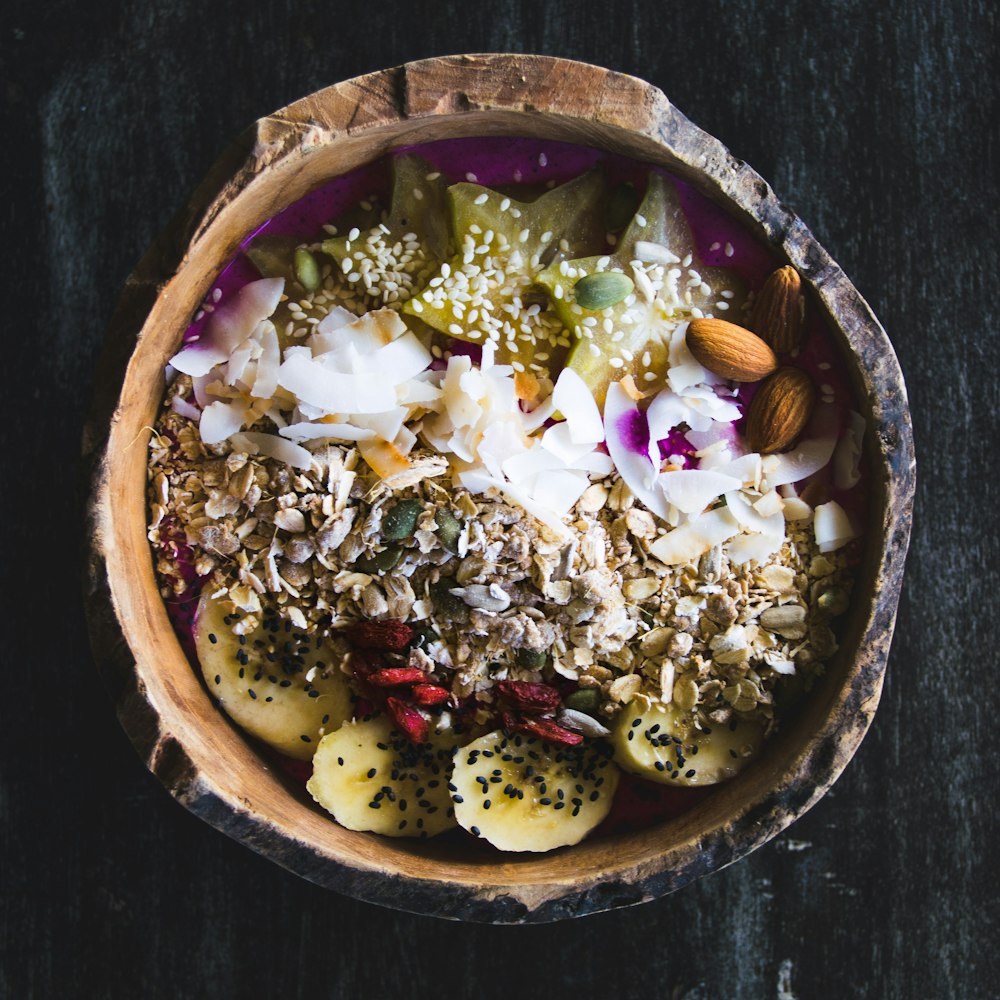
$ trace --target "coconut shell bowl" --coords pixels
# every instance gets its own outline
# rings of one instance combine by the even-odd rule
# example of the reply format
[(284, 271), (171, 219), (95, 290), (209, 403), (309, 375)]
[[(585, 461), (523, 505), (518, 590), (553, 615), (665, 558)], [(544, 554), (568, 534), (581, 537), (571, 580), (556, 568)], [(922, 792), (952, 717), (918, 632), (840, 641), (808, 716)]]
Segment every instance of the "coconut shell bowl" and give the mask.
[[(662, 897), (743, 857), (775, 836), (815, 804), (843, 771), (865, 735), (878, 706), (900, 591), (914, 492), (914, 454), (905, 387), (892, 346), (866, 302), (797, 216), (781, 203), (764, 180), (676, 110), (660, 90), (638, 79), (577, 62), (525, 55), (474, 55), (425, 60), (335, 84), (262, 119), (230, 147), (128, 280), (110, 331), (84, 450), (92, 469), (88, 603), (93, 646), (123, 727), (149, 769), (183, 808), (261, 855), (320, 886), (385, 906), (453, 919), (499, 923), (546, 922), (608, 910)], [(543, 854), (502, 854), (457, 833), (420, 842), (345, 830), (314, 804), (306, 790), (219, 712), (171, 626), (158, 586), (147, 535), (147, 446), (164, 391), (164, 368), (217, 276), (249, 233), (324, 183), (402, 147), (441, 140), (483, 136), (524, 137), (592, 147), (665, 168), (737, 221), (782, 264), (798, 270), (810, 304), (824, 319), (868, 428), (862, 459), (869, 488), (862, 554), (849, 613), (841, 620), (840, 647), (824, 676), (756, 760), (684, 812), (631, 831), (593, 835), (579, 844)]]

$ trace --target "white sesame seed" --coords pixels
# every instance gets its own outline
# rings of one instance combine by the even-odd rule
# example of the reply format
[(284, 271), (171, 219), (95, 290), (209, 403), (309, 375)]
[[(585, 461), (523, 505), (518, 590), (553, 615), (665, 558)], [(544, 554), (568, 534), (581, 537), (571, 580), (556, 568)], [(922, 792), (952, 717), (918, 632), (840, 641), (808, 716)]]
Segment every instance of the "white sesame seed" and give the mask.
[(590, 342), (588, 345), (590, 352), (595, 356), (601, 356), (601, 350), (596, 343)]
[(546, 154), (543, 152), (538, 155), (538, 162), (541, 167), (547, 166), (548, 162)]
[(541, 237), (541, 242), (546, 243), (550, 242), (554, 234), (550, 231), (545, 231)]
[(504, 197), (500, 204), (500, 211), (507, 211), (509, 208), (511, 203), (509, 198)]
[(475, 198), (473, 204), (477, 205), (481, 205), (485, 204), (488, 200), (488, 194), (484, 192)]
[(817, 368), (824, 371), (831, 369), (831, 364), (828, 362), (821, 362), (817, 364)]
[(477, 183), (477, 175), (471, 172), (467, 172), (465, 175), (466, 180), (472, 183)]
[(726, 242), (724, 251), (726, 256), (731, 258), (734, 254), (734, 249), (732, 243)]
[(654, 372), (647, 371), (643, 375), (644, 381), (650, 382), (655, 380), (657, 376)]
[(641, 228), (645, 228), (647, 224), (647, 220), (643, 215), (636, 213), (635, 218), (636, 224)]
[(457, 324), (450, 324), (448, 328), (448, 332), (453, 335), (456, 336), (462, 335), (463, 331), (462, 327)]
[(530, 236), (530, 232), (529, 229), (523, 229), (519, 234), (518, 238), (520, 243), (526, 243)]
[(619, 357), (614, 357), (609, 360), (609, 364), (612, 368), (619, 369), (624, 366), (624, 361)]
[(427, 174), (425, 178), (428, 182), (437, 180), (441, 175), (439, 171), (434, 171)]
[(709, 248), (709, 252), (714, 252), (718, 251), (721, 247), (720, 242), (713, 242)]
[(520, 183), (523, 177), (522, 173), (519, 169), (515, 169), (512, 174), (512, 178), (515, 183)]
[(416, 200), (423, 200), (424, 196), (423, 191), (419, 188), (413, 188), (413, 195)]
[(649, 351), (645, 351), (642, 356), (641, 360), (643, 367), (648, 368), (651, 363), (651, 355)]

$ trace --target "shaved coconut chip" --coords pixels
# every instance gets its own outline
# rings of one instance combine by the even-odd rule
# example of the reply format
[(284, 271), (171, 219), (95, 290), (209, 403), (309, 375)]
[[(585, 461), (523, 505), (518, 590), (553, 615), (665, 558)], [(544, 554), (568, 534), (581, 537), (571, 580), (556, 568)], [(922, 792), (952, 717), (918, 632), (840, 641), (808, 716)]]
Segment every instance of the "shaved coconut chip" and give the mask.
[(300, 422), (282, 428), (279, 432), (280, 436), (296, 442), (328, 439), (346, 441), (359, 441), (372, 439), (376, 436), (373, 430), (357, 427), (346, 423)]
[(631, 444), (625, 437), (632, 420), (639, 414), (637, 406), (616, 382), (608, 386), (604, 413), (606, 441), (609, 454), (623, 480), (637, 498), (651, 511), (664, 520), (668, 515), (667, 503), (659, 490), (651, 488), (658, 471), (646, 454), (640, 454), (633, 450)]
[(779, 513), (778, 518), (781, 524), (780, 530), (776, 532), (744, 534), (732, 540), (725, 548), (731, 564), (742, 565), (749, 561), (763, 563), (782, 548), (784, 540), (784, 520)]
[(700, 468), (707, 469), (739, 479), (743, 485), (758, 489), (762, 473), (761, 456), (755, 453), (750, 453), (739, 458), (726, 460), (727, 450), (723, 449), (705, 457), (700, 463)]
[(683, 513), (696, 513), (701, 511), (721, 495), (740, 488), (741, 480), (712, 471), (696, 470), (677, 470), (661, 474), (657, 480), (657, 484), (668, 501)]
[(726, 503), (733, 515), (743, 527), (752, 532), (768, 534), (784, 534), (784, 519), (780, 510), (772, 515), (764, 516), (757, 512), (742, 493), (738, 492), (726, 493)]
[(214, 374), (206, 374), (205, 376), (192, 377), (192, 386), (195, 399), (199, 406), (204, 407), (208, 405), (215, 397), (208, 390), (208, 386), (214, 382), (218, 381)]
[(679, 395), (668, 389), (664, 389), (654, 397), (646, 411), (647, 422), (649, 426), (651, 442), (657, 442), (666, 438), (673, 428), (688, 421), (690, 409)]
[(766, 494), (752, 504), (755, 511), (764, 518), (769, 517), (783, 512), (783, 501), (776, 489)]
[(335, 334), (329, 341), (322, 341), (331, 344), (331, 350), (347, 343), (351, 344), (360, 355), (372, 354), (405, 334), (408, 329), (398, 314), (393, 309), (380, 309), (366, 313), (358, 318), (348, 313), (349, 320), (342, 322), (344, 309), (332, 319), (328, 315), (318, 326), (319, 334), (324, 337)]
[(531, 411), (526, 412), (522, 412), (522, 426), (526, 433), (531, 433), (543, 426), (545, 422), (553, 416), (556, 408), (551, 396)]
[(572, 533), (559, 517), (542, 505), (536, 502), (524, 491), (513, 484), (479, 474), (470, 475), (464, 472), (458, 476), (469, 491), (484, 492), (482, 488), (473, 490), (472, 483), (486, 484), (499, 490), (552, 531), (558, 538), (567, 540), (572, 537)]
[(555, 407), (565, 418), (570, 437), (575, 444), (587, 443), (594, 444), (604, 441), (604, 430), (599, 409), (591, 391), (579, 374), (569, 367), (562, 370), (555, 385), (551, 398)]
[(813, 513), (813, 509), (808, 503), (796, 497), (783, 499), (783, 516), (787, 522), (806, 520), (810, 519)]
[(442, 395), (442, 389), (434, 382), (423, 380), (418, 376), (407, 381), (397, 388), (397, 400), (400, 404), (413, 405), (421, 405), (438, 402)]
[(740, 532), (740, 525), (726, 507), (720, 507), (703, 514), (657, 538), (649, 547), (650, 554), (666, 565), (679, 565), (692, 563), (714, 546), (723, 543)]
[(768, 485), (772, 487), (802, 481), (825, 467), (833, 454), (837, 439), (835, 435), (803, 441), (799, 446), (791, 451), (779, 454), (764, 456), (763, 461), (763, 473)]
[(557, 469), (537, 477), (531, 495), (535, 501), (559, 516), (567, 515), (591, 483), (586, 473), (562, 469)]
[(838, 549), (848, 542), (857, 537), (858, 533), (853, 527), (848, 516), (842, 507), (834, 501), (815, 507), (814, 530), (817, 544), (821, 553), (828, 553)]
[(184, 348), (170, 360), (170, 364), (180, 372), (193, 376), (205, 375), (216, 365), (228, 360), (233, 351), (248, 338), (259, 323), (270, 316), (278, 305), (284, 286), (284, 278), (267, 278), (251, 282), (244, 286), (231, 298), (217, 306), (207, 321), (203, 334), (198, 341)]
[(235, 385), (244, 375), (253, 352), (254, 344), (249, 341), (234, 350), (225, 366), (222, 377), (224, 383), (231, 386)]
[(201, 416), (201, 411), (187, 400), (175, 394), (171, 401), (171, 408), (179, 415), (193, 421), (199, 421)]
[(705, 430), (691, 430), (685, 433), (685, 438), (699, 453), (698, 457), (702, 457), (706, 454), (708, 449), (720, 444), (725, 447), (718, 449), (718, 454), (722, 454), (723, 450), (727, 453), (725, 461), (731, 461), (736, 457), (742, 456), (745, 451), (736, 428), (732, 423), (714, 422)]
[(417, 436), (404, 425), (396, 436), (393, 442), (400, 454), (408, 456), (417, 442)]
[(573, 437), (572, 428), (566, 423), (560, 423), (548, 428), (544, 433), (541, 439), (541, 447), (547, 450), (560, 459), (563, 464), (569, 465), (593, 451), (594, 443), (577, 443)]
[(232, 441), (234, 449), (252, 454), (262, 454), (301, 470), (308, 470), (312, 465), (313, 457), (306, 449), (276, 435), (248, 431), (233, 436)]
[(502, 463), (502, 472), (509, 480), (530, 492), (535, 482), (540, 475), (550, 473), (563, 467), (564, 463), (548, 450), (536, 446), (525, 450), (521, 453), (508, 458)]
[(866, 424), (865, 419), (855, 411), (848, 411), (848, 426), (837, 445), (834, 454), (834, 483), (837, 488), (850, 489), (860, 481), (860, 463)]
[[(736, 403), (719, 396), (711, 387), (700, 385), (688, 388), (681, 394), (684, 402), (690, 410), (706, 419), (728, 423), (740, 420), (741, 412)], [(708, 425), (697, 427), (689, 420), (688, 422), (694, 430), (708, 430)]]
[[(340, 306), (335, 306), (323, 318), (317, 326), (317, 334), (324, 335), (335, 331), (354, 322), (357, 318), (353, 313)], [(313, 340), (317, 339), (315, 334)]]
[(380, 478), (386, 479), (411, 469), (411, 464), (408, 458), (391, 442), (378, 440), (370, 442), (359, 442), (359, 451), (366, 462)]
[(218, 444), (230, 437), (242, 428), (248, 408), (246, 404), (241, 401), (230, 403), (216, 401), (207, 406), (201, 414), (199, 426), (199, 432), (203, 442), (208, 445)]
[(261, 354), (257, 362), (256, 378), (253, 384), (252, 395), (260, 399), (270, 399), (278, 389), (278, 373), (281, 361), (279, 341), (273, 323), (268, 323), (260, 331)]
[(614, 470), (614, 464), (609, 455), (599, 451), (594, 451), (571, 463), (570, 467), (602, 478), (611, 474)]
[(713, 384), (719, 380), (696, 361), (686, 345), (687, 322), (678, 323), (671, 337), (668, 358), (669, 367), (667, 377), (668, 386), (675, 392), (679, 394), (688, 387), (701, 384)]
[(368, 414), (353, 414), (351, 422), (356, 426), (374, 431), (376, 435), (387, 441), (393, 441), (401, 429), (409, 411), (403, 407), (395, 407), (382, 413)]
[(322, 407), (328, 412), (356, 413), (378, 413), (394, 408), (396, 401), (395, 387), (389, 382), (368, 376), (356, 376), (328, 370), (320, 362), (298, 355), (288, 358), (286, 353), (286, 359), (279, 369), (279, 384), (306, 402)]
[(470, 372), (472, 366), (471, 359), (466, 356), (453, 356), (449, 360), (442, 386), (442, 399), (447, 413), (455, 427), (468, 426), (476, 423), (482, 413), (482, 407), (463, 389), (462, 378)]
[(374, 374), (397, 385), (423, 372), (431, 362), (432, 356), (412, 333), (408, 332), (371, 354), (359, 355), (354, 362), (352, 369), (355, 374)]
[(502, 465), (514, 457), (523, 455), (530, 446), (520, 429), (513, 420), (490, 423), (482, 433), (477, 447), (479, 458), (494, 475), (502, 479)]

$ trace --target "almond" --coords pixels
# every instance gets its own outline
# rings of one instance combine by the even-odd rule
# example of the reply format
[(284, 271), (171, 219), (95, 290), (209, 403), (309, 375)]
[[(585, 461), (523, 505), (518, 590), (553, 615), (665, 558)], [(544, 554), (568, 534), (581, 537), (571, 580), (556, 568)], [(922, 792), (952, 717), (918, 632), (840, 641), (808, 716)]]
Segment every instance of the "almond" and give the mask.
[(792, 367), (782, 367), (763, 382), (750, 404), (747, 419), (747, 440), (751, 450), (763, 455), (782, 450), (792, 443), (802, 431), (811, 416), (816, 400), (816, 388), (810, 376), (800, 369)]
[(799, 346), (802, 334), (805, 301), (802, 294), (800, 277), (793, 267), (789, 265), (775, 270), (768, 278), (755, 299), (750, 320), (750, 328), (779, 354), (789, 353)]
[(689, 324), (686, 336), (687, 346), (697, 361), (714, 374), (738, 382), (753, 382), (765, 377), (777, 368), (777, 359), (770, 347), (750, 330), (724, 320), (712, 319), (694, 319)]

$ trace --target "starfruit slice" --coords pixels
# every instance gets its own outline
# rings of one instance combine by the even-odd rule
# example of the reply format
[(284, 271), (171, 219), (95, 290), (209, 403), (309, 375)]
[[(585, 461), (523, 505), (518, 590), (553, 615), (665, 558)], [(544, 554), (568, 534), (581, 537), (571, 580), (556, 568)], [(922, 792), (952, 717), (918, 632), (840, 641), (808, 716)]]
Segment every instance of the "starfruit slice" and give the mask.
[(448, 218), (445, 197), (447, 182), (430, 164), (415, 154), (404, 154), (393, 160), (393, 188), (389, 212), (384, 220), (367, 228), (340, 224), (341, 234), (323, 241), (321, 250), (332, 258), (344, 281), (373, 308), (384, 306), (398, 309), (436, 270), (449, 253)]
[(603, 174), (595, 169), (526, 202), (477, 184), (459, 183), (447, 189), (456, 253), (404, 307), (404, 311), (446, 335), (478, 345), (491, 339), (497, 346), (498, 361), (513, 363), (516, 370), (547, 374), (553, 353), (571, 344), (561, 321), (545, 305), (543, 297), (531, 302), (536, 276), (553, 262), (588, 254), (604, 244), (601, 204), (605, 186)]
[(651, 173), (643, 200), (612, 253), (553, 263), (538, 276), (538, 283), (547, 290), (555, 312), (574, 337), (567, 363), (585, 380), (602, 406), (609, 383), (631, 374), (642, 391), (655, 391), (663, 387), (669, 363), (670, 338), (679, 323), (694, 316), (718, 314), (720, 301), (734, 310), (743, 296), (738, 278), (727, 269), (703, 266), (698, 258), (694, 239), (673, 183), (659, 174)]

